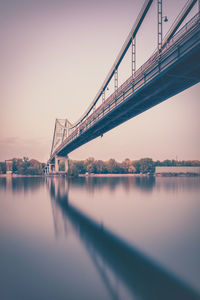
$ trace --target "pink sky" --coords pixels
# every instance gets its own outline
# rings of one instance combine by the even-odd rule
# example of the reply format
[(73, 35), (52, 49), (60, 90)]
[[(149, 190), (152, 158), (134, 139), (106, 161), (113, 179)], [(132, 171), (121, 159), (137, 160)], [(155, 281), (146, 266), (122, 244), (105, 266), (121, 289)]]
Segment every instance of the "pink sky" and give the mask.
[[(60, 118), (68, 118), (71, 122), (75, 122), (90, 104), (104, 80), (131, 28), (144, 1), (136, 0), (84, 1), (20, 0), (0, 1), (0, 33), (1, 39), (0, 58), (1, 62), (0, 79), (0, 99), (1, 103), (0, 118), (1, 131), (0, 136), (0, 160), (26, 156), (44, 161), (49, 158), (55, 119)], [(73, 159), (84, 159), (88, 157), (93, 157), (104, 160), (112, 157), (118, 160), (126, 158), (135, 159), (148, 156), (154, 159), (200, 159), (199, 122), (200, 101), (199, 103), (200, 84), (191, 88), (142, 114), (125, 123), (111, 131), (74, 151), (69, 156)], [(149, 57), (156, 47), (156, 3), (154, 3), (147, 16), (137, 38), (137, 68)], [(172, 1), (163, 0), (163, 14), (168, 16), (169, 22), (164, 24), (164, 31), (167, 31), (186, 1), (182, 0)], [(128, 53), (119, 71), (120, 84), (131, 75), (130, 53)], [(197, 11), (197, 4), (190, 15), (194, 15)]]

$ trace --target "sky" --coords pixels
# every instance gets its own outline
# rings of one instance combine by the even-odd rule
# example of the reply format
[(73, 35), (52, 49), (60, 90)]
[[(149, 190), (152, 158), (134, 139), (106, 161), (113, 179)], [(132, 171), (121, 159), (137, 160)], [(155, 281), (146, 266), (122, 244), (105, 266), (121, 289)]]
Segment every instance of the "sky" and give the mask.
[[(115, 60), (135, 21), (144, 1), (138, 0), (56, 0), (0, 0), (0, 36), (1, 40), (0, 55), (0, 161), (16, 157), (25, 157), (34, 158), (44, 162), (48, 160), (50, 153), (55, 120), (65, 118), (72, 122), (76, 122), (93, 100)], [(199, 99), (200, 89), (200, 83), (188, 89), (119, 126), (100, 137), (86, 144), (69, 154), (70, 159), (85, 159), (89, 157), (105, 160), (112, 158), (122, 162), (125, 158), (136, 159), (149, 156), (155, 160), (174, 159), (183, 160), (200, 159), (199, 119), (200, 103)], [(157, 47), (157, 20), (156, 1), (154, 1), (136, 38), (136, 64), (137, 68), (145, 62)], [(187, 0), (163, 0), (163, 15), (167, 15), (169, 21), (163, 24), (163, 30), (165, 34), (184, 5)], [(119, 69), (119, 85), (131, 75), (131, 54), (129, 50)], [(199, 10), (196, 4), (186, 21)], [(107, 97), (112, 92), (114, 83), (110, 82)]]

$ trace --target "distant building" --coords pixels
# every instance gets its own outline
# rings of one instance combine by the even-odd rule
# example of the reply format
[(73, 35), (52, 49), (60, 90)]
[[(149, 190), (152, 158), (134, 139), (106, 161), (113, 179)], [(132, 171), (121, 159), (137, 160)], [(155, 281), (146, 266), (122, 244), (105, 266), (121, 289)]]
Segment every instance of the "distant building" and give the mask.
[(155, 173), (156, 175), (173, 174), (195, 174), (200, 175), (200, 167), (186, 166), (159, 166), (155, 168)]
[(6, 168), (6, 174), (12, 174), (13, 172), (13, 160), (5, 160)]

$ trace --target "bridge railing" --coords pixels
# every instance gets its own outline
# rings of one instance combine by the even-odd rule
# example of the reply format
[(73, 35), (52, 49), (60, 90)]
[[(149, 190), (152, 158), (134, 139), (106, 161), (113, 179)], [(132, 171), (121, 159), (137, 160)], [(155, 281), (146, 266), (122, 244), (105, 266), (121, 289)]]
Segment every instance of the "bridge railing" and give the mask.
[[(168, 58), (170, 52), (173, 52), (173, 48), (193, 30), (200, 21), (200, 13), (197, 13), (194, 17), (181, 28), (173, 37), (173, 38), (162, 47), (161, 51), (154, 52), (152, 56), (135, 72), (134, 76), (130, 76), (116, 91), (112, 94), (91, 114), (76, 128), (73, 131), (54, 152), (52, 156), (57, 152), (70, 143), (90, 128), (97, 122), (104, 117), (111, 111), (125, 101), (132, 95), (138, 91), (142, 86), (144, 86), (154, 77), (161, 71), (160, 66), (161, 57), (163, 65), (162, 70), (172, 63)], [(166, 63), (163, 62), (166, 60)]]

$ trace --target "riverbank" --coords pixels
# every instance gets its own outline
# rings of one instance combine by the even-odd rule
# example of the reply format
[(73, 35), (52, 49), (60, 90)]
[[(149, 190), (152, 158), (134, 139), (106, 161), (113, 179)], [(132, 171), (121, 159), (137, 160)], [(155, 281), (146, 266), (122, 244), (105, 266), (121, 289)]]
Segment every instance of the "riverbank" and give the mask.
[(42, 177), (45, 175), (29, 175), (15, 174), (0, 174), (0, 178), (8, 178), (23, 177), (23, 178), (26, 177)]
[(105, 174), (95, 174), (91, 173), (93, 174), (80, 174), (77, 176), (82, 177), (147, 177), (151, 176), (162, 177), (196, 177), (200, 176), (200, 174), (194, 173), (184, 173), (186, 174), (180, 173), (171, 173), (155, 174), (149, 174), (145, 173), (145, 174), (142, 173), (138, 174), (134, 173), (124, 174), (111, 174), (113, 173)]
[(122, 174), (111, 174), (113, 173), (105, 174), (96, 174), (92, 173), (90, 174), (79, 174), (79, 177), (135, 177), (154, 176), (154, 174), (138, 174), (134, 173)]
[[(179, 174), (175, 173), (173, 175), (173, 173), (153, 174), (146, 174), (148, 173), (142, 174), (143, 173), (138, 174), (134, 173), (122, 174), (111, 174), (113, 173), (105, 174), (98, 174), (93, 173), (89, 174), (80, 174), (76, 176), (79, 177), (86, 177), (84, 178), (93, 177), (151, 177), (149, 176), (158, 177), (199, 177), (200, 175), (200, 174), (192, 173)], [(73, 176), (68, 175), (65, 173), (58, 173), (56, 174), (52, 174), (44, 175), (46, 174), (36, 175), (32, 175), (12, 174), (0, 174), (0, 178), (21, 178), (44, 177), (61, 177), (59, 176), (75, 177)]]

